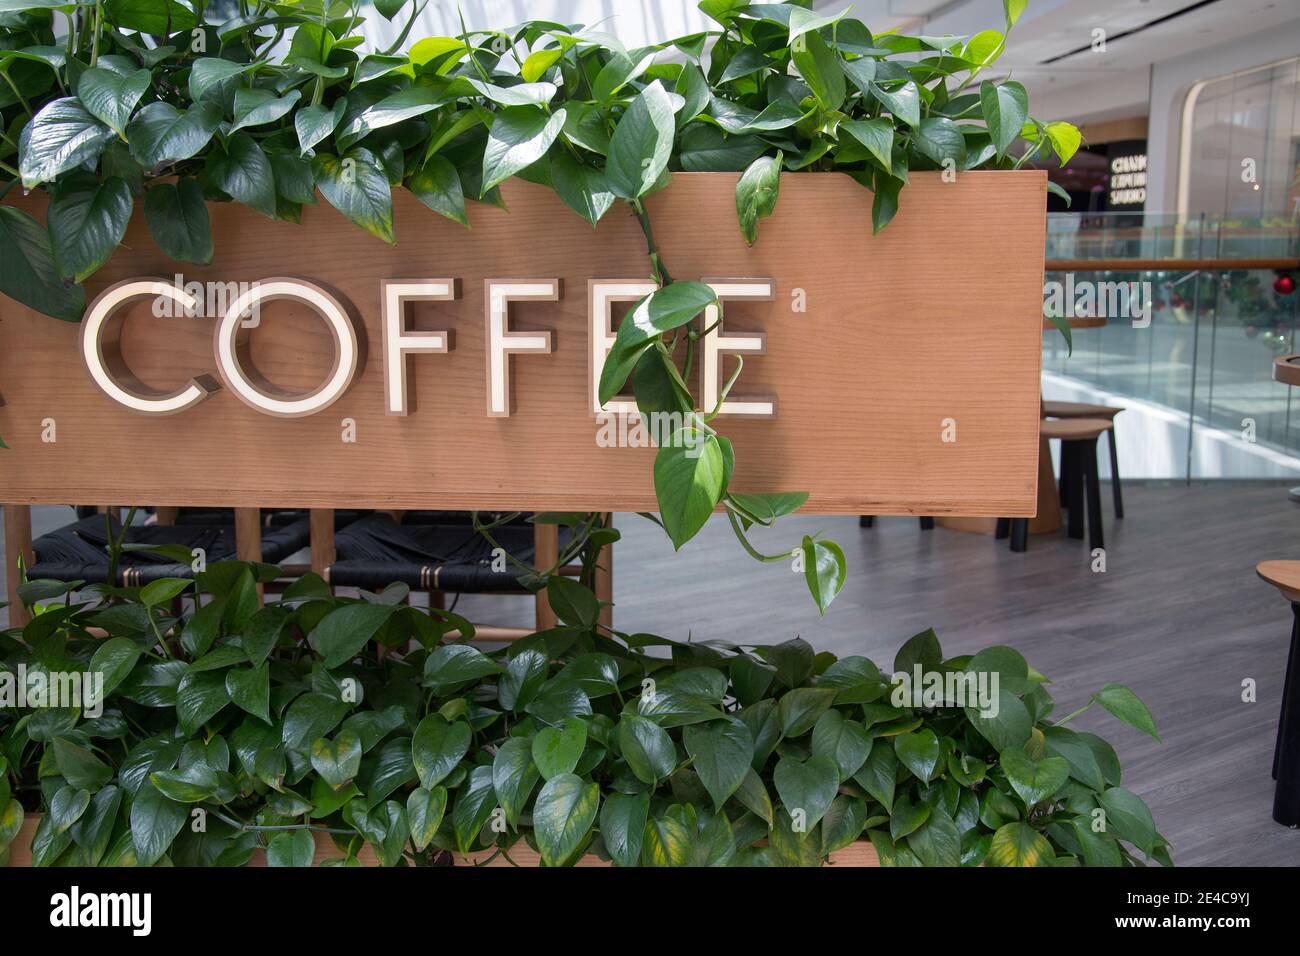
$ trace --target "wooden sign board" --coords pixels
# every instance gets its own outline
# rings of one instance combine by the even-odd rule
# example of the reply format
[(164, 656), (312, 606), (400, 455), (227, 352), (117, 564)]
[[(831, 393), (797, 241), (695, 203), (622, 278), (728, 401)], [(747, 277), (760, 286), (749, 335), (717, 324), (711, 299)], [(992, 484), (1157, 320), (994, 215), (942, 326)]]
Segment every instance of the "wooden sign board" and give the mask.
[[(81, 356), (80, 329), (0, 298), (0, 433), (11, 448), (0, 452), (0, 500), (16, 503), (138, 502), (159, 505), (655, 511), (650, 448), (602, 447), (591, 399), (591, 280), (648, 281), (642, 230), (620, 205), (593, 230), (543, 188), (513, 180), (503, 190), (509, 211), (474, 204), (469, 231), (432, 213), (403, 191), (394, 193), (397, 244), (391, 247), (354, 227), (328, 205), (304, 208), (302, 225), (274, 222), (233, 204), (210, 206), (217, 255), (209, 268), (173, 263), (158, 250), (138, 212), (113, 260), (87, 284), (92, 298), (117, 283), (143, 277), (229, 284), (285, 277), (312, 282), (343, 310), (355, 332), (355, 368), (346, 391), (315, 414), (285, 418), (252, 408), (219, 373), (214, 335), (221, 317), (157, 317), (149, 299), (133, 299), (103, 325), (115, 377), (147, 397), (179, 392), (196, 379), (212, 393), (175, 415), (143, 415), (114, 400), (92, 378)], [(809, 490), (809, 513), (1032, 516), (1037, 483), (1045, 174), (967, 171), (948, 184), (937, 174), (913, 174), (894, 223), (872, 236), (869, 192), (838, 173), (783, 176), (779, 203), (751, 249), (736, 226), (733, 174), (682, 174), (648, 203), (659, 247), (674, 277), (770, 288), (770, 297), (749, 295), (725, 301), (726, 334), (762, 333), (764, 351), (748, 355), (733, 397), (772, 400), (775, 415), (717, 418), (736, 448), (738, 492)], [(264, 302), (256, 328), (236, 330), (229, 347), (250, 380), (291, 401), (319, 390), (340, 368), (339, 338), (315, 307), (291, 298)], [(408, 414), (387, 413), (383, 290), (399, 282), (453, 281), (454, 289), (407, 304), (405, 329), (448, 333), (404, 355)], [(498, 329), (523, 350), (508, 354), (509, 414), (491, 411), (489, 279), (521, 284)]]

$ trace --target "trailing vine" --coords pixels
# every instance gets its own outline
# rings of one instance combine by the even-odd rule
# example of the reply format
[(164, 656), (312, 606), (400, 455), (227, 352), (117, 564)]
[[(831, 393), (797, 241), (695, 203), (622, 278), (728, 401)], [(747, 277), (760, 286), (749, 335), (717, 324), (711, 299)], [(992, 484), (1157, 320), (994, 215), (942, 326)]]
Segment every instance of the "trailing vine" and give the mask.
[(202, 0), (103, 0), (75, 5), (49, 0), (0, 0), (0, 173), (10, 178), (2, 190), (43, 188), (51, 194), (45, 225), (11, 204), (0, 204), (0, 292), (54, 318), (79, 321), (85, 306), (84, 283), (113, 255), (137, 203), (159, 248), (177, 262), (209, 263), (214, 251), (206, 201), (238, 201), (273, 219), (295, 221), (317, 195), (383, 242), (393, 243), (392, 188), (403, 187), (433, 211), (468, 227), (467, 200), (503, 205), (499, 185), (514, 176), (546, 186), (594, 227), (619, 202), (636, 217), (645, 236), (650, 272), (661, 288), (636, 304), (620, 326), (599, 384), (602, 401), (630, 387), (642, 412), (679, 412), (687, 422), (657, 454), (653, 473), (661, 523), (678, 549), (721, 507), (746, 552), (765, 563), (798, 559), (822, 613), (846, 580), (845, 555), (834, 542), (808, 536), (786, 553), (762, 555), (745, 536), (803, 505), (805, 493), (741, 494), (731, 490), (735, 455), (689, 384), (702, 312), (720, 304), (709, 285), (674, 277), (656, 240), (645, 202), (679, 171), (735, 171), (738, 224), (750, 244), (777, 203), (783, 173), (840, 170), (873, 192), (871, 229), (879, 231), (895, 217), (910, 171), (1013, 168), (1054, 155), (1066, 162), (1080, 143), (1073, 125), (1030, 118), (1025, 88), (1010, 78), (987, 78), (1026, 0), (1004, 0), (1005, 24), (969, 37), (875, 34), (847, 13), (821, 15), (804, 2), (748, 4), (740, 0), (702, 0), (717, 29), (631, 50), (605, 32), (542, 21), (418, 40), (400, 54), (424, 5), (411, 0), (375, 0), (377, 14), (405, 24), (391, 49), (365, 52), (360, 0), (240, 1), (237, 16), (218, 23)]

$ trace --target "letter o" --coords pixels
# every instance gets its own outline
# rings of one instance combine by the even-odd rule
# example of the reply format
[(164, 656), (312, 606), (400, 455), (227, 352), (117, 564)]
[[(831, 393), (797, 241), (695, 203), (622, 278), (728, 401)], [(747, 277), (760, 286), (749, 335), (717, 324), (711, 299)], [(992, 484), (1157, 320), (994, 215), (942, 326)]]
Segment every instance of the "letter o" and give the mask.
[[(229, 305), (215, 332), (214, 348), (218, 371), (224, 384), (244, 403), (263, 413), (281, 417), (304, 417), (320, 412), (338, 400), (351, 384), (358, 364), (358, 343), (355, 329), (345, 310), (335, 298), (316, 285), (297, 279), (278, 277), (255, 282)], [(236, 342), (242, 315), (255, 305), (277, 299), (292, 299), (309, 305), (326, 321), (334, 341), (334, 365), (325, 382), (309, 394), (289, 396), (273, 394), (251, 379), (239, 360)]]

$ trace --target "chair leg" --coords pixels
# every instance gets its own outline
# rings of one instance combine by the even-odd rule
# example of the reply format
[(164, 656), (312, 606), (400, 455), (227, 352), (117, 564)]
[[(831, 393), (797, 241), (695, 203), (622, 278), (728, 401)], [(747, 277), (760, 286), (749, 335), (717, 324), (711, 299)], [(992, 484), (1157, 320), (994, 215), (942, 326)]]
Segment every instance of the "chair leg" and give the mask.
[(1077, 441), (1062, 442), (1062, 475), (1067, 487), (1068, 496), (1062, 504), (1068, 508), (1068, 537), (1081, 540), (1084, 536), (1083, 485), (1079, 471), (1082, 460)]
[(1121, 483), (1118, 464), (1116, 436), (1114, 421), (1108, 434), (1108, 444), (1110, 457), (1112, 481), (1112, 492), (1115, 515), (1116, 519), (1123, 519), (1124, 515)]
[(998, 518), (996, 527), (995, 538), (999, 540), (1008, 538), (1010, 534), (1010, 525), (1012, 519), (1006, 518)]
[(935, 524), (933, 516), (920, 516), (919, 521), (921, 530), (926, 531), (933, 530)]
[[(1279, 721), (1277, 744), (1277, 778), (1273, 811), (1273, 820), (1291, 828), (1300, 827), (1300, 707), (1295, 705), (1300, 688), (1300, 625), (1293, 627), (1288, 671), (1285, 678), (1284, 699), (1287, 703)], [(1293, 605), (1293, 611), (1300, 622), (1300, 606)]]
[(1097, 440), (1093, 439), (1084, 443), (1081, 449), (1082, 461), (1082, 469), (1086, 486), (1087, 501), (1089, 550), (1104, 548), (1102, 516), (1097, 455)]
[(1069, 442), (1063, 440), (1061, 443), (1059, 464), (1060, 472), (1058, 483), (1058, 496), (1061, 508), (1068, 510), (1072, 496), (1071, 481), (1072, 474), (1071, 463), (1073, 456), (1073, 451)]
[(874, 516), (868, 515), (863, 515), (859, 517), (859, 528), (873, 528)]
[[(1293, 669), (1300, 666), (1296, 659), (1296, 649), (1300, 641), (1300, 607), (1292, 603), (1293, 617), (1293, 625), (1287, 663), (1283, 681), (1283, 688), (1279, 720), (1279, 727), (1286, 724), (1289, 701), (1290, 679)], [(1279, 733), (1275, 745), (1272, 768), (1272, 779), (1277, 780), (1281, 746), (1281, 734)]]
[(1011, 522), (1011, 534), (1010, 549), (1014, 552), (1027, 552), (1028, 538), (1028, 518), (1013, 518)]

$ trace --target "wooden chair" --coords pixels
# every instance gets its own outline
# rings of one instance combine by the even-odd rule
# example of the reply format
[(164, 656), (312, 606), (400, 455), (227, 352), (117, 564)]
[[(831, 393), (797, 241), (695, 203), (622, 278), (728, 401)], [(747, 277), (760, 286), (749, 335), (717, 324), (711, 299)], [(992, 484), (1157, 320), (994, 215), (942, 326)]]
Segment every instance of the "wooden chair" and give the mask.
[[(1069, 512), (1067, 531), (1070, 537), (1082, 540), (1085, 503), (1087, 516), (1089, 548), (1104, 548), (1100, 492), (1097, 463), (1097, 442), (1101, 435), (1111, 429), (1111, 422), (1104, 419), (1043, 419), (1040, 424), (1040, 436), (1046, 440), (1056, 439), (1061, 441), (1060, 471), (1060, 502)], [(1027, 550), (1029, 518), (999, 518), (995, 537), (1002, 539), (1010, 537), (1010, 550), (1020, 552)]]
[[(474, 532), (467, 514), (432, 512), (376, 513), (346, 526), (337, 537), (329, 509), (314, 509), (311, 513), (311, 567), (332, 586), (378, 588), (400, 580), (414, 591), (427, 593), (431, 607), (444, 608), (446, 593), (532, 594), (535, 604), (535, 629), (539, 631), (557, 626), (558, 620), (548, 601), (546, 589), (530, 593), (516, 584), (517, 574), (488, 574), (481, 568), (489, 549)], [(500, 527), (493, 535), (516, 559), (536, 567), (551, 567), (560, 556), (561, 536), (558, 525), (530, 523)], [(600, 623), (612, 629), (612, 546), (605, 546), (598, 559), (595, 577), (595, 594), (604, 605), (600, 613)], [(513, 641), (532, 633), (531, 629), (476, 624), (476, 641)], [(581, 566), (570, 563), (559, 570), (565, 576), (578, 576)]]
[[(235, 508), (234, 517), (235, 558), (247, 561), (280, 560), (305, 542), (310, 547), (310, 563), (305, 567), (282, 565), (285, 576), (268, 587), (273, 592), (283, 589), (284, 583), (310, 569), (329, 582), (331, 566), (336, 562), (334, 509), (313, 509), (308, 512), (308, 532), (302, 542), (297, 541), (297, 528), (272, 530), (259, 508)], [(29, 576), (38, 565), (33, 545), (30, 506), (6, 503), (3, 507), (5, 538), (5, 559), (9, 627), (23, 627), (32, 617), (16, 596), (25, 568)], [(599, 619), (604, 626), (613, 628), (612, 545), (603, 548), (596, 568), (595, 593), (604, 604)], [(537, 566), (546, 567), (554, 563), (559, 553), (559, 528), (554, 525), (537, 524), (532, 527), (533, 553)], [(133, 565), (120, 569), (118, 583), (138, 585), (159, 576), (188, 576), (188, 567), (162, 565), (137, 567)], [(544, 588), (534, 595), (536, 631), (556, 627), (557, 619)], [(476, 627), (476, 640), (491, 641), (514, 640), (532, 633), (532, 629), (485, 626)], [(176, 518), (175, 509), (159, 508), (159, 526), (171, 527)], [(561, 573), (573, 577), (581, 569), (573, 565), (561, 569)], [(431, 588), (430, 598), (435, 607), (442, 596)], [(41, 573), (58, 572), (58, 568), (40, 568)], [(84, 573), (69, 579), (89, 580)], [(79, 565), (75, 570), (82, 573), (86, 569)], [(259, 585), (259, 596), (265, 592)]]
[(1042, 401), (1042, 410), (1044, 417), (1052, 419), (1070, 420), (1075, 419), (1103, 419), (1111, 422), (1108, 443), (1111, 465), (1112, 487), (1112, 495), (1116, 519), (1123, 519), (1124, 515), (1121, 483), (1118, 464), (1116, 438), (1114, 427), (1115, 417), (1125, 409), (1120, 407), (1061, 401)]
[(1275, 821), (1291, 828), (1300, 827), (1300, 560), (1270, 560), (1257, 564), (1257, 573), (1264, 581), (1273, 586), (1291, 603), (1293, 618), (1287, 666), (1283, 680), (1283, 691), (1271, 775), (1276, 780), (1273, 813)]

